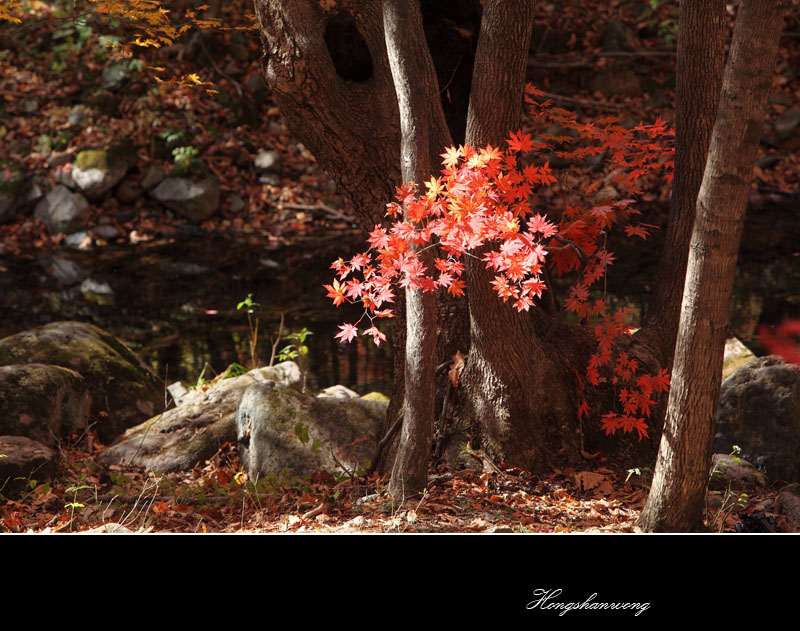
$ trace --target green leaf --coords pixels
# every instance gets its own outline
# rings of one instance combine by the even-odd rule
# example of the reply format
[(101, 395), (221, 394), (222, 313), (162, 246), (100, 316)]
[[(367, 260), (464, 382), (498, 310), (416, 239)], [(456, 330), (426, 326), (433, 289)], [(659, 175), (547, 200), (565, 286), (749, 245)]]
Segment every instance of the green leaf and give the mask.
[(308, 429), (302, 422), (298, 421), (294, 429), (295, 434), (301, 442), (301, 443), (305, 444), (310, 440)]

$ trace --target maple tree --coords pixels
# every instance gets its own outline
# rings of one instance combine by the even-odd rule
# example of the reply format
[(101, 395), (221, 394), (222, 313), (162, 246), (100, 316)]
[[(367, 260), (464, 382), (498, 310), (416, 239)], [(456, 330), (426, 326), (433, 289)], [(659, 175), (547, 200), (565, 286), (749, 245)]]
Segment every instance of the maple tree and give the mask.
[[(604, 299), (590, 300), (592, 286), (604, 276), (615, 257), (604, 245), (607, 230), (639, 213), (632, 198), (591, 206), (568, 206), (557, 225), (532, 210), (534, 189), (557, 182), (547, 161), (537, 167), (535, 157), (554, 151), (553, 137), (534, 138), (521, 130), (508, 136), (506, 151), (490, 146), (477, 150), (468, 145), (449, 148), (443, 155), (441, 177), (426, 180), (423, 194), (412, 181), (397, 188), (396, 201), (388, 204), (387, 216), (395, 219), (387, 229), (378, 224), (369, 234), (369, 249), (346, 262), (341, 258), (332, 263), (338, 277), (325, 287), (335, 306), (352, 301), (362, 302), (365, 310), (359, 322), (342, 324), (336, 337), (347, 343), (359, 334), (358, 325), (365, 317), (370, 324), (361, 334), (370, 336), (378, 346), (386, 337), (375, 324), (375, 318), (393, 317), (394, 286), (431, 293), (441, 289), (456, 297), (464, 296), (463, 259), (488, 244), (500, 244), (483, 252), (482, 261), (496, 274), (490, 283), (502, 301), (511, 300), (516, 311), (529, 311), (547, 289), (545, 264), (550, 264), (559, 277), (576, 270), (576, 279), (563, 306), (583, 321), (594, 320), (593, 331), (599, 347), (587, 365), (585, 379), (596, 387), (607, 380), (600, 372), (604, 366), (613, 366), (613, 382), (620, 385), (618, 397), (622, 412), (610, 411), (601, 416), (601, 425), (607, 434), (636, 431), (640, 438), (648, 436), (646, 420), (656, 402), (650, 396), (668, 389), (669, 379), (664, 368), (655, 375), (637, 374), (638, 361), (613, 346), (618, 337), (632, 332), (626, 322), (627, 308), (610, 309)], [(629, 195), (638, 194), (637, 179), (654, 170), (662, 171), (668, 181), (672, 173), (671, 147), (658, 145), (658, 140), (670, 136), (664, 121), (625, 130), (614, 117), (588, 123), (579, 122), (573, 114), (538, 101), (545, 94), (529, 85), (525, 96), (533, 114), (546, 126), (557, 123), (590, 142), (571, 150), (555, 152), (558, 157), (576, 159), (608, 152), (618, 189)], [(654, 225), (625, 223), (625, 234), (646, 239)], [(432, 270), (422, 262), (419, 252), (434, 247), (438, 253)], [(583, 199), (595, 191), (602, 181), (600, 177), (581, 191)], [(589, 417), (591, 410), (584, 398), (577, 411), (579, 417)], [(575, 141), (570, 135), (561, 140)]]
[[(664, 387), (666, 374), (672, 367), (697, 199), (721, 84), (724, 48), (720, 46), (699, 57), (701, 63), (679, 71), (678, 144), (675, 159), (676, 182), (660, 268), (641, 327), (630, 337), (622, 335), (604, 387), (582, 388), (580, 382), (593, 355), (606, 360), (593, 328), (584, 323), (563, 323), (558, 306), (542, 291), (541, 308), (518, 311), (513, 305), (535, 295), (508, 281), (506, 270), (487, 269), (484, 249), (464, 258), (460, 277), (444, 266), (451, 260), (440, 256), (440, 268), (425, 277), (406, 253), (395, 268), (398, 279), (435, 287), (438, 300), (437, 363), (446, 363), (459, 350), (466, 357), (450, 412), (442, 415), (452, 430), (451, 444), (468, 441), (504, 464), (538, 471), (549, 467), (555, 454), (576, 459), (590, 448), (632, 456), (637, 450), (629, 443), (612, 446), (600, 436), (626, 427), (613, 416), (604, 425), (584, 422), (587, 410), (609, 409), (614, 394), (613, 371), (649, 374), (637, 393), (623, 387), (615, 394), (623, 416), (645, 419), (650, 393)], [(400, 222), (395, 232), (375, 229), (399, 180), (400, 129), (394, 87), (384, 50), (381, 6), (355, 0), (344, 1), (326, 9), (311, 1), (288, 6), (269, 0), (256, 1), (259, 26), (270, 54), (264, 67), (278, 103), (286, 112), (291, 128), (350, 196), (366, 232), (371, 230), (378, 248), (424, 233), (413, 220)], [(428, 101), (449, 113), (446, 127), (433, 120), (430, 129), (430, 165), (437, 164), (443, 147), (461, 146), (487, 150), (500, 146), (510, 130), (519, 130), (521, 108), (515, 97), (524, 85), (533, 12), (533, 2), (505, 3), (487, 0), (477, 14), (477, 43), (467, 86), (452, 81), (430, 35), (427, 42), (437, 68), (433, 81), (441, 98)], [(396, 382), (388, 421), (402, 413), (405, 334), (401, 295), (395, 296)], [(333, 23), (347, 26), (364, 54), (356, 73), (324, 38)], [(629, 435), (655, 453), (665, 407), (659, 406), (647, 420), (649, 437), (639, 436), (639, 424), (628, 421)], [(347, 277), (330, 284), (335, 300), (354, 299), (358, 290), (374, 301), (376, 294), (364, 293), (363, 281)], [(683, 37), (683, 51), (694, 53), (717, 39), (709, 36), (707, 22), (690, 38)], [(469, 16), (469, 3), (450, 3), (446, 9), (434, 2), (421, 4), (427, 20), (438, 11), (462, 11), (456, 18), (463, 23)], [(592, 309), (577, 284), (569, 306)], [(467, 110), (454, 111), (460, 89), (466, 89)], [(573, 272), (583, 264), (572, 245), (560, 243), (555, 247), (574, 250)], [(344, 324), (339, 338), (355, 336), (358, 326)], [(630, 225), (628, 234), (644, 236), (647, 225)], [(433, 172), (415, 181), (440, 186)], [(598, 318), (613, 331), (613, 313)], [(538, 288), (535, 276), (519, 277), (515, 282), (532, 281), (531, 289)], [(378, 266), (369, 267), (370, 281), (379, 279)], [(384, 469), (391, 468), (393, 451), (384, 456)], [(290, 58), (303, 58), (304, 66), (286, 62)], [(465, 300), (449, 295), (464, 288)], [(589, 217), (602, 222), (603, 209)], [(724, 29), (724, 20), (716, 19), (714, 29)], [(368, 154), (369, 161), (344, 158)], [(377, 335), (372, 320), (366, 335)], [(409, 57), (430, 51), (407, 50)], [(423, 212), (411, 204), (411, 214)], [(352, 262), (341, 261), (342, 271)], [(498, 301), (498, 291), (508, 297)]]

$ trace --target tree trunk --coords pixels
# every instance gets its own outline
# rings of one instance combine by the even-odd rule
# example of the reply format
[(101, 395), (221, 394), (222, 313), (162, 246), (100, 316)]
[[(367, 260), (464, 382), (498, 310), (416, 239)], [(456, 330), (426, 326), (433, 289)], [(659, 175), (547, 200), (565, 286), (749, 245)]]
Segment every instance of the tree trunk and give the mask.
[(727, 17), (724, 0), (700, 0), (692, 2), (684, 2), (680, 5), (676, 79), (675, 165), (670, 215), (665, 236), (665, 241), (653, 294), (649, 303), (645, 323), (637, 338), (657, 351), (662, 366), (671, 370), (680, 314), (684, 282), (689, 252), (687, 245), (690, 240), (695, 218), (696, 200), (703, 176), (712, 132), (718, 109), (725, 59), (725, 47), (724, 36)]
[[(401, 135), (401, 175), (404, 182), (415, 182), (420, 186), (432, 176), (429, 134), (433, 121), (440, 117), (438, 126), (446, 127), (438, 97), (438, 85), (433, 64), (427, 51), (419, 5), (412, 0), (383, 0), (385, 40), (399, 107)], [(405, 293), (406, 319), (405, 362), (405, 392), (399, 450), (393, 467), (389, 488), (390, 494), (397, 502), (418, 493), (427, 486), (427, 472), (433, 434), (435, 396), (436, 316), (434, 294), (409, 287)], [(432, 252), (428, 250), (422, 257), (425, 264), (433, 270)]]
[(720, 109), (714, 128), (705, 171), (697, 200), (697, 215), (692, 235), (667, 413), (651, 491), (638, 525), (646, 531), (693, 531), (701, 528), (721, 378), (723, 350), (728, 328), (733, 281), (752, 172), (762, 131), (765, 108), (773, 74), (786, 2), (771, 0), (743, 0), (738, 14), (729, 58), (724, 75)]

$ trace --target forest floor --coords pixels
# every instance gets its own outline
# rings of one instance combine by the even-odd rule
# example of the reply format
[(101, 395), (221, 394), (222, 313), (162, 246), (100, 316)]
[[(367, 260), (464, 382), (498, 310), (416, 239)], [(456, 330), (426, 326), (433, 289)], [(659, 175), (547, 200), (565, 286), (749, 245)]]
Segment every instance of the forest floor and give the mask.
[[(374, 475), (369, 478), (339, 478), (324, 471), (289, 485), (260, 484), (257, 488), (242, 479), (236, 447), (227, 442), (214, 457), (186, 472), (159, 474), (101, 464), (96, 458), (104, 447), (86, 436), (75, 447), (62, 446), (63, 474), (57, 479), (40, 483), (33, 480), (23, 497), (0, 504), (0, 532), (99, 532), (111, 528), (121, 528), (120, 532), (222, 533), (287, 532), (326, 533), (636, 533), (636, 521), (646, 499), (650, 471), (609, 468), (591, 462), (582, 468), (555, 469), (547, 476), (538, 476), (516, 469), (449, 469), (443, 466), (430, 470), (429, 487), (422, 495), (397, 505), (386, 496), (387, 478)], [(779, 531), (789, 530), (782, 516), (771, 513), (775, 491), (765, 490), (747, 495), (746, 509), (739, 506), (740, 493), (732, 491), (719, 494), (714, 507), (707, 507), (705, 515), (707, 532), (735, 532), (736, 526), (753, 527), (745, 516), (761, 513), (774, 519)]]
[[(205, 231), (242, 235), (258, 233), (286, 243), (311, 235), (333, 235), (357, 230), (346, 203), (336, 193), (335, 184), (316, 164), (310, 153), (292, 138), (281, 115), (260, 82), (260, 44), (255, 30), (225, 31), (159, 48), (134, 48), (134, 57), (120, 57), (105, 46), (103, 22), (97, 16), (78, 25), (69, 13), (57, 14), (59, 3), (30, 3), (29, 20), (21, 26), (0, 23), (0, 156), (53, 183), (52, 157), (108, 144), (123, 136), (133, 140), (141, 163), (170, 166), (172, 159), (155, 140), (181, 134), (223, 186), (221, 211), (199, 227)], [(22, 498), (0, 500), (0, 532), (79, 532), (114, 523), (136, 532), (632, 532), (646, 497), (650, 471), (631, 471), (598, 459), (538, 477), (518, 470), (431, 469), (430, 488), (420, 497), (396, 507), (385, 497), (386, 477), (339, 479), (324, 473), (291, 486), (255, 487), (242, 480), (235, 446), (226, 443), (216, 456), (188, 472), (162, 475), (101, 465), (96, 458), (103, 448), (90, 433), (58, 444), (64, 464), (62, 476), (49, 482), (32, 480)], [(631, 3), (618, 1), (591, 5), (576, 0), (564, 3), (537, 3), (537, 26), (542, 45), (532, 51), (532, 79), (547, 93), (558, 91), (557, 106), (578, 106), (591, 115), (616, 114), (641, 120), (674, 117), (674, 28), (668, 2), (652, 13), (630, 13)], [(184, 220), (143, 198), (128, 207), (112, 196), (92, 209), (92, 225), (109, 222), (117, 228), (119, 241), (135, 243), (175, 234)], [(27, 216), (0, 226), (0, 256), (27, 259), (60, 245), (66, 235), (49, 233), (41, 222)], [(605, 96), (589, 79), (620, 57), (652, 65), (652, 79), (639, 93), (626, 96)], [(760, 157), (781, 157), (756, 171), (754, 187), (800, 192), (800, 161), (796, 147), (762, 144)], [(740, 514), (735, 493), (705, 514), (709, 532), (731, 531), (743, 515), (764, 511), (784, 529), (780, 516), (770, 514), (776, 489), (749, 495), (747, 508)], [(769, 129), (800, 97), (800, 80), (785, 73), (777, 76), (767, 116)], [(625, 50), (610, 56), (602, 42), (609, 19), (622, 18), (637, 34)], [(128, 68), (129, 79), (125, 90), (100, 89), (97, 82), (104, 68), (126, 58), (143, 62)], [(252, 160), (265, 147), (280, 152), (284, 165), (279, 182), (262, 182)], [(798, 65), (797, 32), (782, 39), (781, 64)], [(225, 4), (221, 16), (227, 25), (244, 24), (245, 3)], [(90, 104), (93, 116), (77, 125), (68, 120), (75, 106)], [(208, 95), (185, 76), (212, 83), (218, 94)], [(668, 200), (667, 186), (650, 191), (651, 200)], [(244, 209), (233, 203), (234, 196), (244, 200)], [(554, 35), (569, 34), (561, 43)]]

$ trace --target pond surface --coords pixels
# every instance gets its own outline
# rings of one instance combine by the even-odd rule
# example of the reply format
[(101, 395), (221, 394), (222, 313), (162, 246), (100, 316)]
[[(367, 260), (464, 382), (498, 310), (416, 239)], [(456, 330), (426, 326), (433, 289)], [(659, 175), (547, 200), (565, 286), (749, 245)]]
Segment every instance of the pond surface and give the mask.
[[(258, 357), (261, 365), (268, 364), (282, 317), (284, 335), (307, 327), (313, 334), (305, 340), (309, 350), (308, 363), (316, 386), (323, 388), (340, 382), (363, 394), (372, 390), (391, 391), (391, 359), (388, 345), (377, 347), (364, 337), (344, 346), (333, 338), (341, 322), (358, 320), (362, 312), (349, 304), (334, 308), (321, 285), (332, 281), (331, 262), (340, 256), (349, 257), (365, 245), (359, 233), (354, 231), (324, 239), (311, 239), (287, 246), (263, 237), (231, 238), (213, 235), (159, 239), (144, 243), (102, 246), (86, 250), (64, 247), (32, 260), (3, 259), (0, 263), (0, 338), (41, 324), (69, 319), (91, 322), (125, 340), (165, 381), (195, 383), (200, 375), (209, 380), (234, 361), (249, 367), (251, 331), (246, 310), (235, 308), (249, 293), (258, 305), (253, 314), (258, 317)], [(290, 342), (282, 339), (277, 346), (278, 352)]]
[[(360, 232), (355, 230), (320, 238), (301, 239), (288, 246), (264, 236), (227, 237), (213, 234), (177, 236), (140, 243), (111, 245), (83, 250), (65, 247), (31, 259), (0, 258), (0, 338), (48, 322), (70, 319), (92, 322), (125, 340), (166, 382), (195, 383), (201, 374), (208, 380), (234, 362), (250, 366), (249, 342), (251, 337), (246, 311), (235, 308), (249, 293), (259, 305), (258, 356), (261, 365), (267, 365), (283, 313), (285, 334), (306, 328), (314, 333), (307, 341), (313, 385), (321, 388), (340, 383), (362, 394), (374, 390), (390, 393), (392, 373), (391, 351), (387, 344), (377, 348), (367, 337), (342, 346), (334, 337), (340, 323), (357, 321), (362, 312), (351, 304), (334, 308), (321, 285), (332, 280), (331, 262), (339, 257), (348, 258), (365, 247)], [(750, 205), (735, 284), (731, 324), (732, 332), (755, 351), (759, 350), (755, 332), (759, 322), (778, 323), (785, 317), (800, 318), (800, 202)], [(632, 305), (637, 315), (648, 301), (664, 230), (655, 232), (652, 242), (626, 238), (608, 245), (618, 259), (609, 271), (607, 288), (610, 299)], [(290, 342), (280, 341), (278, 351)]]

